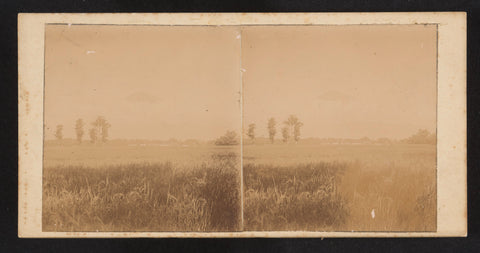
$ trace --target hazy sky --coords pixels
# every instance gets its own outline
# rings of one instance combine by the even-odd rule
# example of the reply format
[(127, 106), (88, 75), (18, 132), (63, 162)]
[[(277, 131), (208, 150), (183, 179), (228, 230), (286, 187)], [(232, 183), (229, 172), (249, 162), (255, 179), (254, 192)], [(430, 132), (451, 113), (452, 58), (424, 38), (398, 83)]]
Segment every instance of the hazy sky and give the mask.
[(64, 124), (64, 138), (74, 138), (75, 119), (83, 118), (88, 124), (101, 114), (111, 123), (110, 138), (181, 139), (214, 139), (228, 130), (237, 130), (241, 127), (240, 103), (241, 77), (239, 69), (243, 68), (244, 124), (257, 123), (257, 136), (267, 136), (266, 124), (269, 117), (275, 117), (279, 123), (294, 113), (303, 123), (302, 137), (379, 137), (404, 138), (422, 127), (434, 132), (436, 116), (436, 27), (420, 25), (389, 26), (385, 25), (344, 26), (218, 27), (126, 26), (48, 25), (46, 29), (45, 110), (46, 138), (52, 138), (56, 124)]
[(52, 138), (56, 124), (64, 124), (64, 138), (74, 138), (75, 119), (82, 118), (89, 123), (99, 115), (105, 116), (112, 126), (109, 133), (110, 138), (181, 139), (195, 138), (200, 139), (214, 139), (226, 131), (240, 129), (241, 125), (240, 105), (239, 100), (241, 88), (240, 69), (240, 48), (239, 29), (235, 27), (194, 27), (144, 26), (127, 26), (47, 25), (46, 32), (45, 110), (46, 138)]
[(291, 114), (296, 114), (304, 124), (302, 131), (302, 137), (330, 137), (357, 138), (365, 136), (373, 138), (383, 137), (396, 138), (407, 137), (422, 127), (435, 132), (436, 124), (436, 27), (420, 25), (366, 25), (360, 26), (246, 27), (242, 29), (242, 66), (246, 71), (244, 75), (244, 124), (257, 123), (257, 135), (267, 136), (266, 124), (269, 117), (274, 117), (281, 123)]

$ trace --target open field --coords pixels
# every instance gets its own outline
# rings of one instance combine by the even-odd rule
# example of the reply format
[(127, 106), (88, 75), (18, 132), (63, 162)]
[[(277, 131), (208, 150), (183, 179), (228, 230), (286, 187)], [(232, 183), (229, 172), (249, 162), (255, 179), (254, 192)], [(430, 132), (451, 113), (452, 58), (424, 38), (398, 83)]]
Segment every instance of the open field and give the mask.
[[(211, 145), (177, 146), (141, 145), (99, 145), (84, 144), (80, 145), (45, 145), (43, 203), (43, 231), (236, 231), (241, 229), (240, 164), (240, 146), (223, 147)], [(385, 145), (300, 144), (268, 144), (245, 145), (243, 150), (244, 216), (244, 230), (370, 231), (431, 231), (436, 229), (436, 195), (435, 146), (402, 144)]]
[(159, 147), (116, 145), (87, 145), (67, 146), (50, 145), (45, 147), (45, 160), (43, 185), (43, 231), (236, 231), (241, 229), (240, 174), (239, 147), (198, 146), (194, 147)]
[(280, 145), (244, 145), (244, 230), (295, 230), (340, 231), (434, 231), (436, 227), (436, 152), (434, 145), (410, 145), (406, 144), (384, 145), (306, 145), (300, 144)]
[(116, 144), (110, 143), (95, 145), (88, 143), (84, 143), (80, 145), (68, 145), (46, 144), (44, 150), (44, 167), (67, 166), (75, 165), (93, 167), (102, 167), (106, 166), (136, 163), (159, 163), (170, 162), (174, 163), (178, 166), (191, 167), (200, 163), (209, 161), (212, 154), (227, 152), (233, 152), (240, 155), (240, 146), (234, 146), (196, 145), (187, 146), (177, 145), (164, 146), (160, 145), (136, 144)]

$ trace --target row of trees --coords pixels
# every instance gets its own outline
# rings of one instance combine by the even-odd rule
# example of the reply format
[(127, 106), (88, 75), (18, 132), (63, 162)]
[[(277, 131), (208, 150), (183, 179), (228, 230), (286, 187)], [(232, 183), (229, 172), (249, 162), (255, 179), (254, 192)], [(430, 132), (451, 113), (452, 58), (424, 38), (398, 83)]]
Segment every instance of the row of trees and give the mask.
[[(283, 122), (284, 126), (281, 130), (282, 138), (283, 142), (287, 143), (293, 139), (297, 143), (300, 139), (300, 128), (304, 125), (300, 121), (297, 116), (291, 115)], [(267, 128), (269, 135), (270, 143), (274, 143), (276, 132), (277, 134), (277, 128), (276, 130), (277, 124), (276, 119), (272, 117), (268, 121)], [(255, 140), (255, 133), (256, 125), (253, 123), (248, 126), (247, 136), (253, 141)]]
[[(101, 140), (101, 142), (106, 142), (108, 137), (108, 131), (111, 126), (104, 116), (98, 116), (95, 121), (92, 122), (89, 131), (90, 142), (95, 143)], [(85, 134), (84, 127), (85, 129), (85, 124), (83, 119), (80, 118), (76, 120), (75, 125), (76, 138), (78, 143), (82, 143)], [(54, 134), (57, 140), (63, 140), (63, 135), (64, 125), (57, 125), (56, 127), (55, 134)]]
[[(436, 144), (436, 133), (431, 133), (425, 129), (419, 129), (416, 133), (405, 139), (397, 141), (391, 140), (387, 138), (380, 138), (376, 140), (372, 140), (366, 137), (358, 139), (340, 139), (330, 138), (332, 142), (355, 143), (381, 143), (386, 144), (390, 143), (397, 142), (412, 144)], [(287, 120), (283, 121), (284, 126), (281, 130), (282, 137), (282, 141), (286, 143), (293, 140), (296, 144), (300, 139), (300, 129), (303, 125), (295, 115), (290, 115)], [(275, 137), (277, 133), (277, 123), (274, 117), (268, 120), (267, 128), (269, 135), (270, 142), (274, 144)], [(248, 126), (247, 135), (253, 143), (255, 141), (256, 135), (255, 136), (256, 125), (253, 123)]]
[[(300, 130), (303, 124), (295, 115), (290, 115), (283, 123), (283, 127), (281, 130), (282, 140), (285, 144), (293, 140), (296, 144), (300, 139)], [(111, 127), (110, 123), (102, 116), (98, 116), (95, 121), (91, 122), (91, 127), (88, 131), (91, 143), (97, 143), (98, 141), (107, 142), (109, 128)], [(436, 144), (436, 133), (431, 133), (425, 129), (419, 129), (418, 132), (406, 139), (400, 140), (401, 143), (418, 144)], [(391, 143), (395, 141), (385, 138), (381, 138), (375, 141), (365, 137), (361, 139), (344, 139), (328, 138), (321, 141), (328, 143), (334, 142), (351, 143)], [(226, 134), (215, 140), (215, 145), (235, 145), (239, 144), (239, 139), (237, 135), (234, 131), (227, 131)], [(76, 138), (78, 143), (82, 143), (85, 132), (85, 124), (83, 119), (76, 119), (75, 126)], [(268, 119), (267, 129), (268, 131), (270, 142), (274, 143), (277, 132), (277, 123), (274, 117)], [(248, 126), (247, 135), (252, 141), (255, 141), (256, 135), (255, 136), (256, 125), (253, 123)], [(64, 127), (63, 125), (57, 125), (54, 134), (57, 140), (62, 140)]]

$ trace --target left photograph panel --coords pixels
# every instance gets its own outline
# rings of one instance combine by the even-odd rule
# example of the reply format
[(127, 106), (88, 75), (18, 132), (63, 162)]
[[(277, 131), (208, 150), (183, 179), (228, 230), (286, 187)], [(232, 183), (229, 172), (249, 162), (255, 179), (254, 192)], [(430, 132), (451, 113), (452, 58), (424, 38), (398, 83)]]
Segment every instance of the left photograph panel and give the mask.
[(42, 228), (43, 232), (112, 231), (132, 232), (143, 231), (240, 231), (242, 222), (241, 207), (241, 51), (240, 29), (236, 27), (208, 26), (156, 26), (48, 24), (45, 28), (45, 65), (43, 182), (42, 205)]

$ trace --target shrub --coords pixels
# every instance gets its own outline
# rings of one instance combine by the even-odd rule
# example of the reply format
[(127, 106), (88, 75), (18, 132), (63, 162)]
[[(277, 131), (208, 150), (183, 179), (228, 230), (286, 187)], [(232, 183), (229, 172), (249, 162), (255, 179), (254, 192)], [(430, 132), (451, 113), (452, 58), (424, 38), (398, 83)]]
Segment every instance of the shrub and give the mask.
[(239, 143), (237, 135), (234, 131), (227, 131), (224, 136), (222, 136), (215, 141), (215, 144), (218, 145), (238, 145)]

